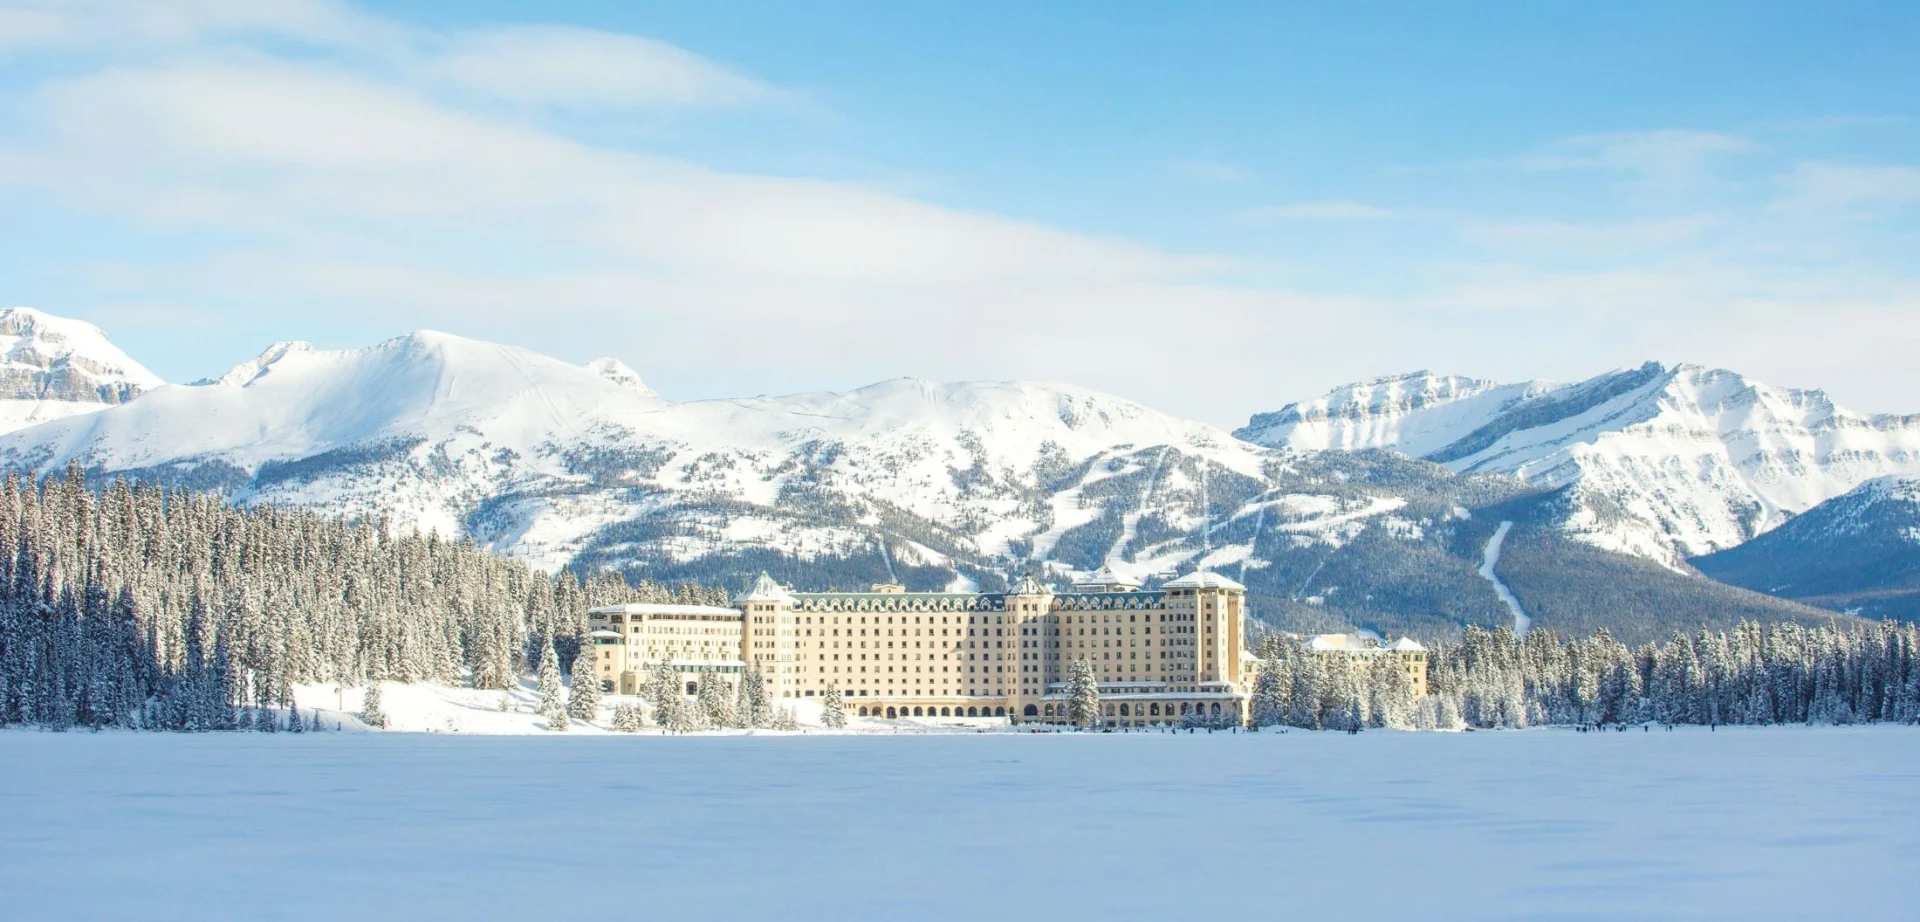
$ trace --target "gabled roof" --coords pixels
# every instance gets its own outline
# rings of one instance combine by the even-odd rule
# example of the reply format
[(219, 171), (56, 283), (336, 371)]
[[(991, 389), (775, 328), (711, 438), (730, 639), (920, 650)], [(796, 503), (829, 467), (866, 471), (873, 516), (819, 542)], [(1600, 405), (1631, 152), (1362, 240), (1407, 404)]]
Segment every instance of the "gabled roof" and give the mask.
[(1039, 583), (1032, 574), (1028, 574), (1008, 590), (1008, 595), (1053, 595), (1051, 588)]
[(1397, 652), (1427, 652), (1427, 647), (1407, 637), (1402, 637), (1390, 645), (1387, 649)]
[(1075, 581), (1074, 586), (1079, 587), (1110, 586), (1123, 587), (1129, 589), (1138, 589), (1140, 581), (1117, 574), (1110, 564), (1107, 564), (1089, 576)]
[(1219, 589), (1244, 591), (1245, 587), (1237, 582), (1214, 572), (1204, 570), (1195, 572), (1165, 584), (1162, 588), (1169, 589)]
[(735, 603), (758, 602), (782, 602), (790, 604), (795, 601), (795, 597), (771, 578), (769, 574), (763, 572), (747, 592), (734, 598)]

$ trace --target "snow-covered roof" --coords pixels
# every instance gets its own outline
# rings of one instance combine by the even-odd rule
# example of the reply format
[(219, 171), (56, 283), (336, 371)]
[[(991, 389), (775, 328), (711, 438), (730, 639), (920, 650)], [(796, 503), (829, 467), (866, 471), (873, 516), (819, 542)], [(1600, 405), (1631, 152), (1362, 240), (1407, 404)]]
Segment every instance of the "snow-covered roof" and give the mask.
[(590, 632), (588, 636), (599, 638), (619, 638), (624, 636), (618, 632), (602, 629)]
[(1391, 644), (1382, 644), (1379, 637), (1369, 632), (1352, 632), (1354, 633), (1313, 635), (1305, 643), (1306, 649), (1316, 652), (1345, 652), (1352, 653), (1375, 652), (1426, 652), (1427, 648), (1410, 638), (1402, 637)]
[(1008, 590), (1008, 595), (1052, 595), (1052, 589), (1038, 582), (1033, 575), (1029, 574)]
[(1220, 589), (1244, 591), (1245, 587), (1240, 583), (1214, 572), (1201, 570), (1190, 574), (1165, 584), (1162, 588), (1171, 589)]
[(641, 603), (619, 605), (600, 607), (589, 610), (589, 615), (608, 615), (615, 614), (661, 616), (714, 615), (739, 616), (740, 612), (736, 609), (727, 607), (696, 605)]
[(1138, 588), (1140, 584), (1138, 580), (1119, 575), (1108, 563), (1089, 576), (1075, 581), (1074, 585), (1076, 589), (1084, 587), (1122, 587), (1132, 589)]
[(1347, 633), (1343, 634), (1324, 634), (1314, 635), (1308, 639), (1306, 645), (1309, 650), (1319, 652), (1338, 651), (1349, 652), (1379, 648), (1373, 638), (1359, 633)]
[(735, 597), (733, 601), (737, 603), (756, 602), (777, 602), (794, 603), (795, 597), (767, 574), (763, 572), (749, 590), (744, 594)]

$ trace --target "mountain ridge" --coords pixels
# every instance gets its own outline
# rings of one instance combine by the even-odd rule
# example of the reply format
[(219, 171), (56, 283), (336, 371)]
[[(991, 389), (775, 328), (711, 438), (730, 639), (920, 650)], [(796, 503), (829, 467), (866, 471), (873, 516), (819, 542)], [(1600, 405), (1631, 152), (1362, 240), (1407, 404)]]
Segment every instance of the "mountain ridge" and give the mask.
[[(1255, 416), (1235, 435), (1279, 448), (1328, 444), (1398, 450), (1465, 472), (1506, 473), (1545, 488), (1573, 487), (1576, 500), (1565, 526), (1584, 541), (1684, 569), (1687, 558), (1735, 546), (1876, 475), (1920, 473), (1920, 416), (1856, 414), (1839, 407), (1822, 391), (1772, 387), (1730, 371), (1697, 365), (1650, 363), (1567, 384), (1533, 381), (1505, 386), (1484, 380), (1418, 373), (1338, 388), (1319, 398)], [(1372, 391), (1414, 389), (1388, 402), (1364, 400)]]
[[(281, 342), (208, 384), (160, 386), (121, 406), (0, 436), (0, 463), (21, 471), (76, 464), (96, 481), (124, 476), (216, 491), (233, 503), (304, 506), (436, 531), (553, 569), (563, 566), (732, 585), (764, 569), (794, 584), (855, 586), (884, 580), (928, 588), (994, 588), (1031, 567), (1058, 585), (1106, 566), (1151, 584), (1186, 568), (1216, 568), (1248, 585), (1255, 610), (1271, 625), (1299, 629), (1361, 627), (1434, 636), (1511, 621), (1504, 604), (1479, 574), (1486, 510), (1553, 492), (1505, 475), (1469, 473), (1383, 451), (1310, 451), (1262, 446), (1114, 395), (1054, 382), (938, 382), (902, 377), (851, 390), (677, 402), (660, 399), (625, 365), (600, 361), (579, 365), (509, 346), (424, 330), (352, 350)], [(1653, 599), (1614, 622), (1621, 637), (1657, 637), (1674, 619), (1816, 619), (1833, 615), (1681, 576), (1648, 578), (1620, 554), (1566, 550), (1562, 532), (1525, 523), (1516, 533), (1515, 568), (1545, 553), (1570, 563), (1523, 573), (1514, 586), (1542, 629), (1580, 618), (1583, 594), (1624, 579)]]

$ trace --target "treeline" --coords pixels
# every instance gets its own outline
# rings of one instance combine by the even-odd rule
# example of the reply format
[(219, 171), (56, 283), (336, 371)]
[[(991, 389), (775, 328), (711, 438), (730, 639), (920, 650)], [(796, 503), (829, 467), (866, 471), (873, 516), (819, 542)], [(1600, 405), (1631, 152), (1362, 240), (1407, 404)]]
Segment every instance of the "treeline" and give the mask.
[(1726, 631), (1676, 632), (1666, 643), (1627, 647), (1602, 628), (1586, 638), (1566, 640), (1542, 629), (1518, 638), (1505, 627), (1492, 631), (1468, 626), (1460, 643), (1442, 645), (1431, 651), (1430, 693), (1416, 701), (1399, 660), (1383, 655), (1369, 663), (1305, 652), (1298, 637), (1277, 634), (1263, 639), (1254, 702), (1255, 724), (1329, 729), (1390, 728), (1520, 728), (1539, 725), (1620, 726), (1649, 723), (1710, 725), (1831, 724), (1920, 721), (1920, 625), (1891, 622), (1809, 626), (1788, 622), (1765, 626), (1745, 621)]
[(398, 534), (379, 521), (345, 522), (305, 510), (230, 507), (214, 495), (118, 482), (95, 494), (76, 468), (40, 480), (11, 473), (0, 486), (0, 724), (24, 723), (59, 729), (79, 726), (187, 730), (231, 729), (254, 709), (289, 706), (295, 683), (361, 684), (369, 680), (459, 682), (499, 689), (511, 687), (550, 643), (570, 662), (585, 629), (584, 612), (590, 607), (633, 602), (725, 603), (725, 592), (692, 586), (631, 585), (615, 574), (584, 579), (564, 570), (555, 577), (462, 542), (416, 533)]

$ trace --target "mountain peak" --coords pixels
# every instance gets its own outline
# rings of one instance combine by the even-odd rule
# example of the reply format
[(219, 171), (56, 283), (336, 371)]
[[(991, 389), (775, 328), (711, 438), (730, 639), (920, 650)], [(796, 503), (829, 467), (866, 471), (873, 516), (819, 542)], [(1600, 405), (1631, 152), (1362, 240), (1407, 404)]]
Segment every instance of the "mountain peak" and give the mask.
[(0, 399), (64, 401), (85, 404), (120, 404), (165, 382), (113, 345), (102, 330), (90, 323), (56, 316), (33, 308), (17, 307), (0, 310)]
[(245, 387), (269, 373), (273, 366), (285, 359), (289, 354), (312, 353), (315, 347), (306, 341), (282, 341), (273, 344), (253, 359), (235, 366), (218, 379), (203, 379), (191, 383), (196, 386), (222, 386)]
[(612, 382), (637, 391), (649, 397), (659, 397), (658, 393), (648, 386), (637, 372), (620, 360), (612, 357), (603, 357), (587, 362), (584, 368)]

